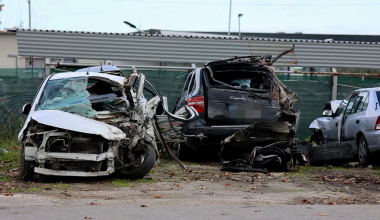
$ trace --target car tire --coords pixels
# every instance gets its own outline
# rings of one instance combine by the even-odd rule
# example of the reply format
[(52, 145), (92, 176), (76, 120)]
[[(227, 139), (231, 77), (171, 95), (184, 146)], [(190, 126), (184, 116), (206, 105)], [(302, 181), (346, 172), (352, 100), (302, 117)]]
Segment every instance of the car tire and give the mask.
[(358, 153), (359, 165), (362, 166), (368, 166), (371, 161), (370, 153), (368, 148), (368, 144), (365, 137), (363, 136), (359, 139), (358, 146)]
[(348, 162), (350, 162), (354, 160), (354, 152), (353, 152), (351, 144), (347, 143), (333, 143), (331, 144), (327, 144), (315, 146), (310, 149), (309, 154), (309, 162), (311, 166), (320, 166), (326, 164), (342, 164)]
[(142, 160), (138, 167), (135, 167), (131, 169), (127, 168), (124, 168), (120, 170), (120, 174), (125, 178), (130, 179), (140, 179), (147, 175), (153, 167), (155, 163), (156, 159), (156, 155), (154, 149), (150, 145), (144, 144), (138, 144), (137, 148), (136, 146), (134, 152), (139, 153), (139, 157), (140, 161)]
[(19, 176), (22, 181), (29, 181), (33, 180), (33, 173), (34, 173), (30, 163), (29, 162), (25, 160), (25, 147), (26, 146), (22, 145), (21, 152), (20, 161), (20, 165)]
[(314, 141), (317, 145), (321, 145), (324, 144), (324, 137), (321, 130), (319, 130), (313, 134), (310, 138), (309, 143), (313, 143)]

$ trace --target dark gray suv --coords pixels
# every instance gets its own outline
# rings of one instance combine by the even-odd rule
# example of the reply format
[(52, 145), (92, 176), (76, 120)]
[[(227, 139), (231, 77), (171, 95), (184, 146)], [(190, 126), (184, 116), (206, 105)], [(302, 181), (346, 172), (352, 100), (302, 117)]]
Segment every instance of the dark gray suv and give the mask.
[(287, 132), (292, 133), (296, 133), (299, 119), (299, 112), (293, 111), (293, 104), (299, 99), (297, 94), (287, 89), (285, 85), (277, 78), (273, 69), (269, 67), (280, 57), (293, 50), (288, 50), (278, 56), (274, 59), (270, 56), (258, 56), (236, 57), (231, 59), (206, 63), (204, 67), (198, 68), (189, 74), (182, 91), (181, 95), (178, 99), (173, 112), (177, 112), (182, 106), (186, 105), (194, 107), (199, 113), (199, 118), (192, 122), (185, 122), (183, 126), (183, 133), (187, 137), (186, 144), (186, 148), (201, 149), (207, 149), (215, 146), (220, 150), (222, 140), (238, 131), (247, 127), (253, 123), (287, 123)]

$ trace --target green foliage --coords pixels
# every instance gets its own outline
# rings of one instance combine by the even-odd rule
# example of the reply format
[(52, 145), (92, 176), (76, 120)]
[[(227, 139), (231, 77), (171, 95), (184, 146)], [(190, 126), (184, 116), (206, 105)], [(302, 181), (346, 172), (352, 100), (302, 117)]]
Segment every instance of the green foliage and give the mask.
[(307, 137), (309, 138), (305, 138), (305, 141), (308, 142), (310, 141), (310, 136)]

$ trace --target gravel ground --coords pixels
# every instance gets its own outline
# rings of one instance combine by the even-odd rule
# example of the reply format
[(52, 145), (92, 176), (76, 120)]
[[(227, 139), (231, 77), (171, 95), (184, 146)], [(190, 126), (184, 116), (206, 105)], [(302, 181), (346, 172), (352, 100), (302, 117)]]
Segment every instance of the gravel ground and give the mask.
[(243, 172), (239, 173), (221, 172), (221, 163), (186, 163), (189, 169), (187, 172), (180, 169), (178, 165), (172, 162), (163, 162), (152, 170), (144, 179), (135, 181), (127, 180), (114, 176), (103, 178), (51, 178), (42, 183), (38, 182), (23, 182), (11, 176), (18, 176), (17, 168), (1, 172), (0, 187), (0, 207), (16, 206), (21, 203), (25, 205), (68, 205), (113, 206), (121, 203), (127, 205), (135, 205), (143, 207), (158, 205), (175, 205), (232, 204), (248, 206), (261, 204), (304, 205), (323, 204), (330, 205), (365, 204), (380, 204), (380, 169), (376, 167), (373, 171), (367, 168), (335, 167), (297, 167), (289, 173), (280, 173), (276, 172), (265, 174)]

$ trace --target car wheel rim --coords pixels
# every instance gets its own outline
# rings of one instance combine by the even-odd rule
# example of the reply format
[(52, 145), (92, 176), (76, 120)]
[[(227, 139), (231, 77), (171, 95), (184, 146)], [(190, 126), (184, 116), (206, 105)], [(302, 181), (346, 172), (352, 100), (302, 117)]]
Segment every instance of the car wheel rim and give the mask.
[(359, 160), (361, 163), (365, 163), (364, 162), (366, 158), (366, 155), (365, 142), (363, 141), (362, 140), (359, 144)]

